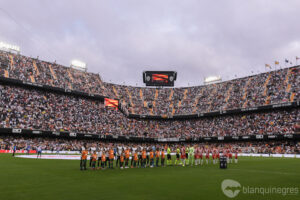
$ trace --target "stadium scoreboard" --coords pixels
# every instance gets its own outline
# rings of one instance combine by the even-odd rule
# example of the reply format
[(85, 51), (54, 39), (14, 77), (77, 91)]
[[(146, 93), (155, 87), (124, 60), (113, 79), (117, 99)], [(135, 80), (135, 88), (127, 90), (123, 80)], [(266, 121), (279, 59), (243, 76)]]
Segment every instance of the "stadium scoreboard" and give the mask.
[(147, 86), (152, 86), (169, 87), (173, 87), (174, 85), (174, 83), (177, 77), (177, 72), (173, 71), (144, 71), (143, 74), (143, 81), (146, 85)]

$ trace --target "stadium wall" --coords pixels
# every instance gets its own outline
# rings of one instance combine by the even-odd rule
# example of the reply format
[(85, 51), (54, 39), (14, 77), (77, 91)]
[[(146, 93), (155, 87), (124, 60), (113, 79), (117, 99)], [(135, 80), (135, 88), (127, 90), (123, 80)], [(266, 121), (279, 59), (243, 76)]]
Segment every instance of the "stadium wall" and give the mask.
[(300, 133), (291, 134), (287, 134), (281, 135), (283, 134), (261, 135), (255, 135), (233, 136), (206, 137), (188, 138), (159, 138), (137, 137), (122, 136), (112, 135), (105, 135), (85, 133), (68, 132), (50, 131), (36, 130), (20, 129), (4, 128), (0, 128), (0, 134), (5, 135), (17, 136), (32, 137), (53, 137), (60, 138), (77, 139), (81, 140), (86, 139), (102, 141), (123, 142), (136, 142), (141, 143), (139, 142), (158, 143), (156, 142), (163, 143), (168, 142), (168, 143), (172, 142), (176, 143), (181, 142), (198, 142), (200, 143), (205, 142), (209, 143), (224, 142), (236, 142), (259, 141), (282, 141), (289, 140), (300, 141)]

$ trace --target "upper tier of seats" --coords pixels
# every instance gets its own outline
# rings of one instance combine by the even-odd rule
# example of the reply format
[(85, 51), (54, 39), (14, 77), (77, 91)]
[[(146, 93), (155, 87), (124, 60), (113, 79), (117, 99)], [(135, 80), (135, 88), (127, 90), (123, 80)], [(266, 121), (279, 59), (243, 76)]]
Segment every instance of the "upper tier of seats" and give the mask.
[(71, 95), (52, 93), (44, 91), (0, 84), (0, 128), (10, 128), (52, 131), (66, 131), (80, 133), (87, 133), (103, 135), (128, 136), (134, 136), (156, 138), (196, 138), (210, 136), (234, 136), (264, 134), (290, 134), (294, 133), (300, 120), (300, 115), (299, 108), (288, 109), (284, 110), (274, 110), (267, 112), (210, 117), (191, 120), (151, 120), (131, 119), (119, 112), (106, 107), (100, 101), (82, 98)]
[(228, 110), (232, 109), (254, 107), (263, 105), (283, 103), (296, 101), (300, 99), (300, 70), (299, 66), (291, 68), (280, 69), (276, 71), (264, 73), (247, 77), (214, 84), (200, 86), (181, 88), (148, 88), (119, 85), (102, 82), (98, 74), (91, 73), (78, 70), (53, 63), (42, 61), (28, 57), (0, 51), (0, 76), (10, 78), (18, 79), (24, 81), (64, 88), (74, 90), (120, 99), (120, 103), (132, 114), (154, 115), (176, 115), (202, 113), (223, 110)]
[(274, 72), (270, 72), (214, 84), (200, 86), (181, 88), (142, 88), (103, 83), (109, 91), (113, 91), (113, 96), (120, 99), (129, 112), (133, 114), (154, 115), (176, 115), (202, 113), (224, 110), (229, 110), (241, 108), (255, 107), (265, 105), (283, 103), (297, 101), (300, 97), (300, 77), (299, 75), (300, 69), (299, 67), (281, 69)]
[(80, 91), (88, 93), (96, 94), (106, 96), (105, 89), (103, 86), (102, 80), (100, 79), (99, 74), (96, 74), (78, 70), (70, 67), (67, 67), (54, 63), (47, 62), (32, 58), (16, 54), (0, 51), (0, 76), (4, 77), (11, 78), (34, 83), (67, 89)]

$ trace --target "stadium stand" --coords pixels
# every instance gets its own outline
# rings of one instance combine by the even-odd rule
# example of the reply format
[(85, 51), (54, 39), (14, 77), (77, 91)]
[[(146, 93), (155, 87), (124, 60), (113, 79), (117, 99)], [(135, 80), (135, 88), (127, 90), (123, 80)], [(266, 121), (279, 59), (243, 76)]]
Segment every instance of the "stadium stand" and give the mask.
[(107, 135), (118, 135), (139, 136), (157, 138), (169, 138), (173, 137), (180, 138), (196, 138), (200, 136), (231, 136), (242, 135), (265, 134), (290, 134), (295, 132), (296, 123), (300, 120), (299, 108), (258, 113), (232, 115), (204, 118), (192, 120), (144, 120), (130, 119), (118, 111), (110, 108), (104, 107), (104, 104), (98, 101), (63, 94), (51, 93), (37, 90), (5, 85), (0, 85), (0, 95), (1, 99), (0, 106), (1, 115), (0, 113), (1, 128), (16, 128), (38, 130), (61, 131), (80, 132)]
[(16, 54), (0, 51), (0, 58), (1, 65), (0, 70), (0, 76), (35, 83), (84, 92), (90, 94), (96, 94), (113, 98), (119, 99), (125, 109), (130, 113), (144, 115), (184, 115), (198, 113), (204, 113), (222, 110), (253, 107), (283, 103), (292, 102), (299, 100), (299, 87), (300, 83), (299, 66), (283, 69), (228, 81), (214, 84), (193, 87), (181, 88), (148, 88), (119, 85), (102, 82), (98, 74), (91, 73), (59, 65), (55, 63), (51, 63)]
[(227, 110), (241, 108), (256, 107), (258, 106), (292, 102), (299, 100), (299, 87), (300, 83), (299, 70), (299, 65), (298, 67), (281, 69), (273, 72), (264, 73), (252, 76), (219, 83), (201, 86), (182, 88), (165, 88), (161, 89), (157, 88), (142, 88), (110, 84), (106, 84), (106, 88), (114, 92), (114, 98), (118, 98), (122, 99), (125, 106), (131, 114), (154, 115), (184, 115), (198, 113), (204, 113), (222, 110)]
[(27, 82), (30, 82), (43, 85), (47, 85), (66, 89), (79, 91), (89, 93), (102, 95), (106, 95), (101, 78), (98, 74), (91, 73), (56, 64), (57, 63), (51, 63), (28, 57), (17, 54), (0, 51), (0, 61), (1, 65), (0, 70), (0, 75), (9, 78), (16, 79)]
[[(178, 88), (149, 88), (126, 86), (102, 82), (99, 75), (47, 62), (16, 54), (0, 51), (0, 74), (2, 82), (0, 86), (0, 95), (1, 99), (0, 106), (0, 128), (5, 128), (84, 133), (96, 135), (129, 136), (152, 138), (176, 138), (193, 139), (201, 137), (215, 137), (253, 135), (285, 135), (295, 133), (300, 120), (299, 107), (299, 87), (300, 83), (299, 66), (279, 70), (219, 83), (194, 87)], [(248, 113), (236, 113), (232, 115), (213, 116), (196, 119), (168, 120), (146, 120), (129, 118), (127, 114), (135, 114), (151, 116), (158, 115), (184, 115), (242, 108), (251, 108), (256, 106), (271, 105), (296, 102), (295, 107)], [(100, 101), (65, 93), (58, 93), (32, 88), (21, 87), (5, 83), (6, 79), (20, 80), (25, 83), (45, 85), (65, 89), (62, 91), (77, 91), (95, 95), (100, 95), (120, 100), (121, 107), (126, 115), (118, 110), (108, 108)]]

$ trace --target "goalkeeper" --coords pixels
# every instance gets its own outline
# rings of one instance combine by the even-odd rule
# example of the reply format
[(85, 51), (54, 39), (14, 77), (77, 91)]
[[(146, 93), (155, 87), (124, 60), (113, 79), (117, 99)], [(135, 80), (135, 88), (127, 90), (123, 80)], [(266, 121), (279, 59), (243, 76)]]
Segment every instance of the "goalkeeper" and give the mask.
[(189, 162), (191, 166), (193, 166), (194, 160), (194, 155), (195, 151), (194, 146), (191, 146), (189, 149)]
[(167, 165), (172, 165), (171, 151), (170, 147), (168, 147), (167, 150)]
[(189, 146), (187, 146), (185, 150), (186, 155), (185, 160), (186, 158), (186, 165), (189, 165)]

